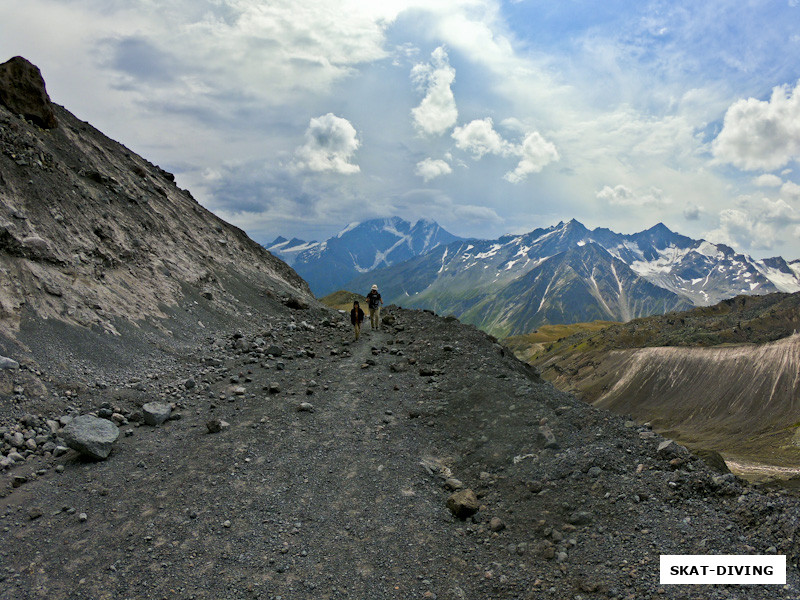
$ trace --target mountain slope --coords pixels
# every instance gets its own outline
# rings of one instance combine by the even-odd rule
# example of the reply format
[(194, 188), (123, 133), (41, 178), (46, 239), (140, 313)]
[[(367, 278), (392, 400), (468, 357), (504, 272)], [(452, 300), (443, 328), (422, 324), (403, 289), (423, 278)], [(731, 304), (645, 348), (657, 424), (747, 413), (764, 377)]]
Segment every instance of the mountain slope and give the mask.
[(651, 422), (654, 428), (668, 436), (722, 451), (729, 456), (755, 458), (765, 463), (796, 464), (800, 449), (793, 442), (800, 420), (800, 334), (774, 342), (752, 346), (701, 348), (662, 347), (614, 351), (597, 368), (614, 374), (615, 383), (594, 402), (596, 406)]
[(655, 286), (637, 275), (623, 262), (613, 257), (596, 243), (591, 243), (580, 246), (576, 246), (547, 260), (484, 301), (465, 311), (460, 318), (502, 336), (526, 333), (542, 325), (601, 320), (627, 321), (636, 317), (690, 308), (689, 302), (673, 293)]
[[(294, 271), (247, 237), (246, 233), (216, 217), (175, 185), (173, 176), (110, 139), (60, 106), (50, 103), (39, 74), (41, 96), (56, 118), (56, 126), (46, 129), (19, 118), (18, 114), (0, 103), (0, 351), (6, 353), (69, 353), (79, 337), (93, 338), (99, 349), (121, 335), (123, 328), (144, 341), (152, 335), (169, 342), (201, 332), (212, 321), (233, 323), (250, 318), (246, 312), (281, 304), (281, 298), (296, 297), (307, 303), (313, 300), (307, 285)], [(115, 350), (97, 352), (96, 360), (115, 360)], [(70, 336), (76, 338), (70, 343), (55, 343)]]
[[(126, 425), (109, 458), (101, 462), (80, 461), (72, 450), (59, 457), (31, 456), (2, 480), (4, 574), (0, 578), (0, 596), (19, 600), (97, 598), (255, 598), (444, 598), (680, 598), (659, 583), (659, 554), (787, 554), (787, 597), (800, 587), (797, 498), (764, 490), (714, 470), (684, 448), (668, 442), (645, 427), (627, 427), (624, 418), (590, 407), (542, 382), (479, 330), (419, 311), (392, 310), (396, 326), (368, 333), (362, 343), (342, 345), (342, 332), (311, 316), (307, 327), (290, 328), (283, 315), (245, 328), (241, 338), (217, 345), (201, 340), (182, 368), (158, 370), (144, 397), (170, 396), (179, 389), (178, 418), (155, 427)], [(70, 404), (98, 411), (105, 401), (129, 416), (135, 409), (124, 389), (76, 393)], [(454, 488), (471, 489), (480, 503), (475, 517), (458, 518), (447, 508)], [(252, 359), (265, 327), (288, 357)], [(747, 599), (773, 600), (776, 586), (749, 586)], [(217, 433), (207, 433), (207, 422), (216, 418), (230, 424)], [(182, 384), (189, 376), (205, 383), (187, 391)]]
[(291, 266), (296, 260), (299, 254), (316, 247), (320, 244), (315, 241), (307, 242), (294, 237), (290, 241), (279, 235), (273, 242), (265, 246), (268, 251), (282, 260)]
[(800, 418), (799, 392), (800, 346), (800, 293), (790, 294), (777, 293), (763, 296), (740, 296), (715, 305), (663, 316), (654, 316), (608, 327), (597, 332), (584, 332), (548, 344), (531, 361), (542, 370), (542, 375), (562, 389), (576, 393), (587, 402), (652, 423), (660, 432), (683, 441), (717, 449), (728, 455), (779, 464), (790, 463), (800, 458), (800, 448), (794, 443)]
[(359, 274), (399, 263), (459, 239), (442, 228), (435, 222), (423, 219), (412, 224), (397, 217), (385, 219), (377, 219), (349, 225), (335, 236), (321, 243), (304, 243), (297, 239), (294, 244), (277, 241), (267, 248), (280, 256), (290, 258), (294, 252), (293, 266), (308, 283), (316, 296), (323, 296), (340, 289), (347, 282)]

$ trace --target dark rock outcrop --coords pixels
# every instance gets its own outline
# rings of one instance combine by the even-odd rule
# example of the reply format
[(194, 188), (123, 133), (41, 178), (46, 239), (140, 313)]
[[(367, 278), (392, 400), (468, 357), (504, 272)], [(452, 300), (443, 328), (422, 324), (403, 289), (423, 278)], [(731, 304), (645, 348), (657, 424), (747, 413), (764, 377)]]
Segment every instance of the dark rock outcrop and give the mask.
[(49, 98), (40, 70), (34, 65), (21, 56), (17, 56), (0, 65), (0, 103), (16, 114), (20, 114), (41, 127), (47, 129), (57, 128), (58, 123)]

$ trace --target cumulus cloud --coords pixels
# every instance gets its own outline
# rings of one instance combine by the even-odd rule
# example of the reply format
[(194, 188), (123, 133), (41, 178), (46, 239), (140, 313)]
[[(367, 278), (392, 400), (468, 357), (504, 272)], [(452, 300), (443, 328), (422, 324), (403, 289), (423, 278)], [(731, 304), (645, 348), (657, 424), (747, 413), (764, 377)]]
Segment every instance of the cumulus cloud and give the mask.
[(606, 184), (596, 195), (598, 199), (603, 200), (614, 206), (660, 206), (670, 203), (670, 200), (664, 196), (663, 191), (657, 188), (651, 188), (648, 193), (637, 193), (625, 185), (618, 185), (612, 188)]
[(705, 239), (717, 243), (722, 243), (739, 248), (750, 248), (770, 250), (777, 244), (781, 243), (781, 238), (789, 229), (790, 235), (800, 223), (800, 214), (782, 199), (774, 200), (764, 198), (756, 201), (743, 201), (738, 208), (723, 209), (719, 215), (719, 224), (717, 228), (704, 234)]
[(439, 159), (427, 158), (417, 163), (415, 173), (419, 176), (423, 178), (426, 182), (440, 176), (450, 174), (453, 170), (446, 161)]
[(419, 106), (411, 109), (414, 125), (418, 132), (425, 135), (442, 135), (456, 123), (458, 114), (454, 95), (450, 87), (455, 79), (455, 69), (450, 66), (447, 54), (443, 47), (439, 47), (432, 52), (430, 63), (420, 63), (414, 66), (411, 73), (412, 79), (425, 95)]
[(760, 187), (780, 187), (783, 183), (782, 179), (774, 174), (763, 174), (758, 176), (753, 179), (753, 184)]
[(520, 148), (518, 148), (516, 153), (520, 155), (521, 159), (515, 170), (505, 174), (504, 178), (511, 183), (518, 183), (525, 180), (529, 174), (540, 172), (549, 162), (559, 161), (559, 155), (554, 144), (546, 140), (537, 132), (532, 132), (526, 136)]
[(781, 195), (790, 199), (796, 201), (800, 200), (800, 185), (790, 181), (783, 183), (780, 190)]
[(559, 160), (559, 154), (554, 144), (546, 140), (536, 131), (528, 133), (520, 144), (515, 144), (506, 140), (494, 129), (493, 120), (489, 117), (478, 120), (474, 120), (461, 127), (456, 127), (452, 135), (458, 149), (471, 153), (476, 160), (487, 154), (503, 156), (512, 156), (519, 157), (519, 163), (515, 169), (506, 173), (503, 178), (512, 183), (518, 183), (524, 181), (529, 174), (541, 171), (547, 164)]
[(474, 120), (464, 126), (455, 128), (452, 137), (456, 142), (457, 148), (468, 152), (478, 159), (486, 154), (507, 155), (514, 151), (513, 145), (505, 140), (495, 131), (491, 117), (480, 120)]
[(360, 171), (359, 166), (351, 161), (360, 144), (356, 130), (348, 120), (337, 116), (331, 113), (311, 119), (305, 135), (305, 144), (296, 150), (294, 166), (301, 170), (308, 170), (318, 172), (330, 171), (343, 174), (352, 174)]
[(722, 130), (712, 144), (713, 153), (718, 160), (729, 163), (746, 170), (773, 170), (782, 167), (791, 161), (800, 158), (800, 81), (792, 91), (787, 85), (775, 87), (769, 101), (763, 101), (753, 98), (739, 100), (729, 107), (726, 113)]

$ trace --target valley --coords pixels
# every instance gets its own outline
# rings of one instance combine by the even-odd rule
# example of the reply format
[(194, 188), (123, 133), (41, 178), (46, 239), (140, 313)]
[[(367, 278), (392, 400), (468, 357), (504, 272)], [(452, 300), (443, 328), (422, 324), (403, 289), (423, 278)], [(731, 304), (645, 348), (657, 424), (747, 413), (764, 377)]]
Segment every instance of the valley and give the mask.
[(740, 296), (713, 306), (610, 326), (596, 331), (581, 332), (549, 342), (531, 355), (530, 362), (540, 368), (543, 376), (562, 389), (574, 392), (588, 402), (651, 423), (655, 429), (686, 444), (717, 449), (732, 461), (747, 461), (784, 467), (799, 464), (800, 452), (794, 438), (800, 417), (798, 398), (798, 331), (800, 327), (800, 294), (775, 294), (755, 297)]

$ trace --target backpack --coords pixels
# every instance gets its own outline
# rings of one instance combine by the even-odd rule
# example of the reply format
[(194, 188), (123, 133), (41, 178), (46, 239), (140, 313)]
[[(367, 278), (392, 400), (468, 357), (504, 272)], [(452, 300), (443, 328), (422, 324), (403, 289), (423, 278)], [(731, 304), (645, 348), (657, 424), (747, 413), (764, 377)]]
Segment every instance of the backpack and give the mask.
[(380, 303), (381, 297), (379, 293), (372, 290), (368, 295), (368, 308), (373, 309), (378, 308)]

